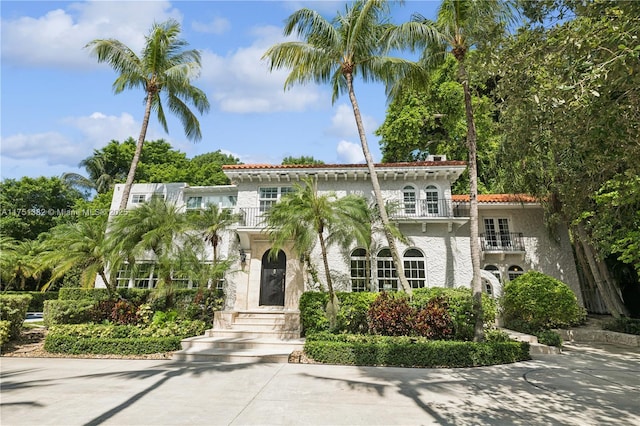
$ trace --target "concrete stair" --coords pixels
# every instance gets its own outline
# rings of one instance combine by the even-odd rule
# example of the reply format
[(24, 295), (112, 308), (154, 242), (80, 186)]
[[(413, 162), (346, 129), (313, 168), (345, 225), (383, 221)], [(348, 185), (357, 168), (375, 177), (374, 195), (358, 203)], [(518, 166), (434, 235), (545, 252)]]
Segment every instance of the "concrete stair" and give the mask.
[(198, 361), (237, 362), (250, 363), (263, 362), (284, 363), (288, 362), (290, 354), (294, 351), (303, 349), (304, 339), (300, 338), (299, 312), (274, 311), (216, 312), (213, 329), (207, 330), (204, 336), (198, 336), (185, 339), (181, 342), (182, 350), (175, 352), (172, 358), (177, 361)]

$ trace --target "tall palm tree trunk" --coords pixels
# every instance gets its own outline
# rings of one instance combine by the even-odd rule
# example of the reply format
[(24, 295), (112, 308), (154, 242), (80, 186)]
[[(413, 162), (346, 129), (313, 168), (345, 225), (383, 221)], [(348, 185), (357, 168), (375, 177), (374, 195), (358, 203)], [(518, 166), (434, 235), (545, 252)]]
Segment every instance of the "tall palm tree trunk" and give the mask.
[(482, 298), (482, 288), (480, 260), (479, 231), (478, 203), (477, 199), (478, 189), (477, 178), (478, 174), (477, 167), (477, 137), (473, 112), (471, 95), (467, 73), (461, 60), (459, 63), (459, 71), (462, 82), (464, 94), (466, 118), (467, 122), (467, 141), (469, 160), (470, 190), (470, 250), (472, 266), (472, 288), (475, 319), (474, 334), (474, 341), (484, 341)]
[(399, 255), (398, 249), (394, 238), (390, 230), (390, 225), (374, 164), (368, 145), (362, 120), (358, 104), (353, 87), (353, 77), (352, 73), (344, 73), (347, 84), (350, 101), (351, 101), (356, 122), (362, 148), (369, 172), (376, 201), (383, 226), (384, 233), (386, 237), (401, 285), (405, 292), (411, 296), (412, 290), (405, 275), (402, 260)]
[(334, 300), (335, 296), (334, 290), (331, 277), (330, 272), (327, 255), (326, 243), (322, 232), (318, 232), (318, 235), (320, 243), (322, 254), (326, 278), (330, 299), (332, 301)]
[(133, 184), (138, 163), (139, 163), (144, 143), (150, 117), (152, 103), (153, 93), (149, 91), (147, 94), (146, 107), (140, 134), (139, 136), (134, 154), (127, 177), (123, 191), (119, 209), (122, 210), (126, 209), (131, 189)]

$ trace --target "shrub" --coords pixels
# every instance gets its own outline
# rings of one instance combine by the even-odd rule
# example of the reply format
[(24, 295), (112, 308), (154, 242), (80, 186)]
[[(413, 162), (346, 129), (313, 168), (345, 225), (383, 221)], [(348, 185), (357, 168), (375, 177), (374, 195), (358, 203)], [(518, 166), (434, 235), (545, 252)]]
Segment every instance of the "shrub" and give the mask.
[(404, 293), (400, 293), (380, 292), (372, 304), (367, 314), (370, 333), (388, 336), (407, 336), (413, 334), (413, 322), (415, 315), (415, 310), (410, 306), (407, 298)]
[(325, 307), (328, 301), (328, 294), (320, 292), (306, 292), (301, 295), (299, 303), (299, 308), (301, 313), (302, 335), (305, 336), (319, 332), (329, 330), (329, 322), (325, 314)]
[(176, 350), (180, 348), (180, 341), (184, 338), (203, 334), (206, 327), (204, 321), (178, 321), (161, 325), (151, 325), (147, 327), (143, 327), (128, 325), (98, 324), (55, 325), (50, 328), (45, 340), (45, 350), (56, 353), (83, 354), (113, 354), (120, 355), (156, 353)]
[(116, 301), (109, 299), (107, 300), (101, 300), (94, 304), (90, 316), (90, 322), (99, 323), (106, 321), (110, 321)]
[(636, 335), (640, 335), (640, 319), (636, 319), (621, 317), (622, 318), (613, 319), (604, 323), (603, 325), (603, 329), (623, 333)]
[[(446, 302), (448, 307), (447, 311), (449, 314), (453, 323), (453, 338), (456, 340), (473, 340), (474, 335), (475, 317), (473, 313), (473, 303), (472, 290), (465, 288), (451, 288), (433, 287), (414, 290), (412, 302), (412, 306), (420, 309), (426, 306), (429, 300), (437, 297), (441, 298)], [(484, 293), (482, 297), (483, 315), (483, 322), (486, 327), (490, 327), (495, 323), (496, 311), (496, 304), (494, 300)]]
[(319, 362), (349, 365), (374, 365), (428, 367), (468, 367), (509, 363), (530, 359), (528, 343), (518, 342), (481, 342), (435, 341), (422, 338), (377, 336), (335, 335), (328, 340), (318, 340), (324, 335), (320, 334), (306, 340), (304, 350), (309, 357)]
[(178, 310), (180, 318), (194, 320), (200, 320), (209, 324), (213, 323), (214, 312), (219, 311), (224, 307), (224, 294), (222, 290), (201, 288), (199, 289), (189, 290), (189, 293), (183, 293), (179, 292), (176, 296), (176, 309)]
[(535, 333), (539, 343), (549, 346), (562, 347), (562, 338), (559, 333), (552, 330), (545, 330)]
[(512, 341), (511, 337), (504, 331), (493, 328), (491, 329), (485, 330), (485, 341), (490, 342), (505, 342)]
[(64, 287), (59, 290), (59, 300), (87, 300), (96, 301), (107, 300), (111, 298), (110, 294), (106, 288), (99, 288), (89, 289), (74, 287)]
[(10, 340), (11, 322), (9, 321), (4, 320), (0, 320), (0, 346), (2, 346)]
[(0, 319), (10, 322), (9, 331), (9, 340), (19, 336), (31, 300), (31, 296), (27, 294), (28, 295), (0, 295)]
[(111, 319), (114, 323), (122, 325), (136, 324), (137, 320), (137, 306), (130, 302), (126, 300), (118, 300), (113, 307), (111, 314)]
[(2, 293), (5, 295), (27, 295), (31, 296), (31, 300), (26, 312), (43, 312), (43, 304), (45, 300), (58, 300), (58, 292), (56, 291), (41, 292), (41, 291), (7, 291)]
[(454, 330), (453, 323), (448, 311), (448, 305), (446, 301), (443, 297), (437, 297), (428, 301), (427, 305), (417, 312), (413, 326), (415, 334), (435, 340), (442, 340), (451, 338)]
[(44, 325), (48, 327), (57, 324), (78, 324), (92, 321), (94, 314), (94, 301), (90, 300), (49, 300), (44, 302), (44, 311), (43, 313)]
[(371, 305), (377, 297), (377, 293), (365, 292), (343, 292), (337, 294), (340, 301), (340, 309), (337, 316), (337, 325), (334, 331), (338, 333), (345, 333), (360, 334), (367, 333), (369, 328), (368, 323), (367, 313)]
[(558, 328), (564, 328), (581, 323), (585, 318), (585, 310), (578, 305), (576, 296), (566, 284), (554, 278), (535, 271), (529, 271), (521, 276), (516, 280), (508, 282), (505, 286), (502, 304), (505, 327), (526, 333), (534, 334), (545, 329)]

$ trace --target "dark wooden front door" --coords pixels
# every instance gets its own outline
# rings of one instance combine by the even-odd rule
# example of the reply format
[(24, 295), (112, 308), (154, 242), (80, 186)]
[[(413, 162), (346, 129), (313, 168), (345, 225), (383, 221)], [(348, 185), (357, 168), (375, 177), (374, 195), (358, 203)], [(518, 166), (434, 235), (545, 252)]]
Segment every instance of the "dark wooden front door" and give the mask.
[(262, 261), (261, 281), (260, 292), (259, 305), (264, 306), (284, 306), (284, 297), (286, 270), (286, 256), (283, 251), (279, 251), (276, 258), (270, 258), (268, 251), (263, 254)]

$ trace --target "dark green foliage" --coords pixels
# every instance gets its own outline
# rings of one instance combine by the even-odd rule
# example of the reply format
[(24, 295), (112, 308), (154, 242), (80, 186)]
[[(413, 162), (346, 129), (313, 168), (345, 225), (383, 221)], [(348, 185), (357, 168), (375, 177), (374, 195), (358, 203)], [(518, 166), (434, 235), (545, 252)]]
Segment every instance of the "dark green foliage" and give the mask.
[(109, 291), (105, 288), (84, 289), (77, 287), (72, 287), (66, 288), (67, 287), (59, 289), (59, 300), (91, 300), (95, 301), (106, 300), (110, 298)]
[(44, 302), (43, 319), (46, 327), (57, 324), (79, 324), (92, 321), (94, 314), (94, 307), (96, 302), (89, 300), (49, 300)]
[[(420, 320), (422, 333), (429, 333), (425, 327), (425, 321), (433, 321), (444, 325), (439, 333), (441, 337), (453, 338), (457, 340), (472, 340), (473, 334), (474, 317), (472, 313), (472, 295), (470, 289), (430, 288), (415, 290), (410, 303), (412, 310), (412, 321)], [(326, 293), (314, 292), (304, 292), (300, 300), (300, 309), (304, 336), (322, 331), (332, 331), (338, 333), (360, 333), (368, 331), (367, 312), (379, 293), (364, 292), (360, 293), (342, 292), (336, 293), (340, 303), (340, 309), (337, 315), (337, 326), (331, 330), (325, 312), (325, 307), (329, 297)], [(420, 318), (417, 313), (426, 308), (430, 299), (439, 299), (441, 304), (446, 305), (446, 311), (452, 323), (453, 335), (448, 334), (447, 318), (441, 315), (438, 321), (432, 312), (431, 318), (424, 312)], [(483, 294), (483, 309), (485, 326), (491, 326), (495, 322), (496, 308), (495, 300)], [(405, 297), (402, 292), (393, 297)]]
[(180, 348), (180, 341), (184, 338), (203, 334), (206, 326), (203, 321), (178, 321), (159, 325), (153, 325), (146, 327), (130, 326), (132, 325), (94, 324), (62, 325), (52, 326), (45, 340), (45, 350), (57, 353), (81, 354), (85, 353), (98, 354), (117, 354), (121, 355), (154, 353), (172, 351)]
[(122, 338), (94, 338), (78, 339), (73, 337), (60, 335), (47, 335), (44, 347), (46, 351), (54, 353), (81, 354), (101, 354), (134, 355), (158, 353), (179, 350), (181, 338), (173, 336), (166, 337)]
[(333, 364), (358, 365), (376, 365), (418, 367), (468, 367), (509, 363), (530, 359), (528, 343), (518, 342), (481, 342), (433, 341), (422, 338), (378, 336), (333, 335), (327, 340), (319, 340), (327, 335), (319, 335), (305, 341), (305, 353), (315, 361)]
[(358, 334), (367, 333), (369, 328), (367, 317), (367, 313), (371, 305), (377, 297), (377, 293), (365, 292), (357, 292), (353, 293), (345, 292), (343, 293), (338, 293), (337, 296), (340, 302), (340, 309), (337, 315), (337, 323), (335, 332), (340, 333), (345, 333)]
[(579, 306), (575, 295), (567, 285), (557, 279), (535, 271), (529, 271), (515, 280), (509, 282), (505, 285), (502, 303), (505, 327), (525, 333), (535, 333), (546, 329), (557, 328), (566, 328), (570, 326), (579, 324), (585, 320), (585, 310)]
[[(447, 311), (450, 316), (453, 323), (454, 333), (453, 339), (458, 340), (472, 340), (474, 335), (474, 328), (475, 318), (473, 312), (473, 301), (471, 289), (461, 288), (454, 289), (452, 288), (433, 287), (414, 290), (412, 301), (412, 306), (420, 309), (426, 306), (429, 300), (436, 298), (440, 298), (446, 303), (448, 307)], [(483, 320), (485, 327), (490, 326), (495, 322), (496, 310), (496, 306), (495, 301), (483, 293), (482, 301), (483, 305)]]
[(20, 291), (5, 291), (2, 295), (27, 295), (31, 296), (31, 300), (26, 312), (43, 312), (43, 305), (45, 300), (58, 300), (58, 292), (56, 291), (45, 292), (35, 291), (24, 292)]
[(562, 347), (562, 338), (559, 333), (552, 330), (544, 330), (536, 333), (536, 337), (538, 338), (538, 342), (544, 345), (551, 346)]
[(27, 295), (6, 295), (2, 294), (0, 297), (0, 319), (10, 322), (9, 331), (9, 340), (19, 336), (26, 315), (27, 309), (31, 300), (31, 296)]
[(110, 299), (108, 300), (102, 300), (95, 303), (91, 312), (91, 322), (96, 323), (100, 323), (104, 321), (110, 321), (116, 302), (115, 300)]
[(640, 319), (636, 319), (621, 317), (622, 318), (613, 319), (604, 323), (602, 327), (606, 330), (636, 335), (640, 335)]
[(11, 322), (9, 321), (4, 320), (0, 320), (0, 347), (6, 343), (10, 340), (10, 336)]
[(408, 299), (404, 293), (399, 293), (381, 292), (371, 306), (367, 314), (370, 333), (387, 336), (408, 336), (414, 334), (414, 325), (413, 321), (415, 314), (415, 309), (409, 305)]
[(306, 292), (301, 295), (299, 303), (299, 308), (301, 313), (302, 335), (305, 336), (315, 333), (329, 330), (329, 322), (325, 313), (325, 307), (329, 299), (327, 293), (319, 292)]

